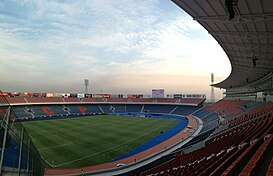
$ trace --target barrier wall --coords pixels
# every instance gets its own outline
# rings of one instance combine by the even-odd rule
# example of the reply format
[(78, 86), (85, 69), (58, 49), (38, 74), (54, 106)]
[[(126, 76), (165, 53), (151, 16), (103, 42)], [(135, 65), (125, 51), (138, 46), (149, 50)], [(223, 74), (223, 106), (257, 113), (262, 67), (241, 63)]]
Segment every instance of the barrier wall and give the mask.
[(20, 121), (17, 121), (17, 117), (10, 107), (4, 96), (0, 95), (0, 175), (44, 175), (44, 162), (36, 148), (32, 142), (32, 140), (23, 126)]

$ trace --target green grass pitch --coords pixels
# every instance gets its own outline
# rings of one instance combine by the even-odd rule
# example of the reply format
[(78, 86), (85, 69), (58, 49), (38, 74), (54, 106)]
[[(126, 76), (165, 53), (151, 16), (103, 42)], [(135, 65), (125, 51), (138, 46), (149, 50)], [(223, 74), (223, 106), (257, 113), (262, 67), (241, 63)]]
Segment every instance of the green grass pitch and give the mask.
[(31, 137), (39, 152), (46, 161), (46, 167), (57, 168), (74, 168), (99, 164), (112, 161), (114, 159), (128, 152), (156, 136), (160, 134), (161, 131), (165, 131), (180, 122), (178, 120), (174, 120), (159, 118), (128, 117), (104, 115), (100, 116), (92, 116), (77, 118), (73, 118), (53, 120), (35, 121), (23, 122), (24, 126)]

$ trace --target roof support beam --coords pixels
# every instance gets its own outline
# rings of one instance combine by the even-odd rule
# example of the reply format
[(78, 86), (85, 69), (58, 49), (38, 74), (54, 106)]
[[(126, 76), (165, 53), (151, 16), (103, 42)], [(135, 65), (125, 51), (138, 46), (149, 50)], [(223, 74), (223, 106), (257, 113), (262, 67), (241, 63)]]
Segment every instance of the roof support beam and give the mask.
[(251, 58), (254, 56), (252, 55), (259, 57), (266, 57), (268, 55), (273, 53), (273, 51), (267, 51), (269, 52), (261, 51), (253, 51), (249, 50), (249, 52), (246, 48), (244, 51), (240, 50), (235, 50), (225, 49), (225, 52), (231, 54), (231, 55), (235, 54), (235, 55), (237, 54), (246, 56)]
[(237, 6), (234, 6), (235, 16), (234, 18), (230, 20), (225, 5), (225, 1), (197, 0), (171, 0), (177, 3), (180, 7), (186, 10), (191, 16), (208, 30), (208, 31), (218, 42), (227, 55), (231, 63), (232, 70), (230, 75), (223, 81), (215, 85), (217, 87), (226, 88), (226, 89), (245, 86), (258, 80), (266, 76), (269, 72), (273, 72), (273, 11), (271, 7), (273, 4), (273, 0), (259, 0), (255, 1), (239, 0)]
[(212, 35), (223, 36), (237, 38), (255, 39), (266, 39), (273, 38), (273, 33), (271, 32), (258, 32), (260, 31), (254, 32), (245, 32), (247, 31), (239, 32), (223, 31), (210, 31), (212, 32), (208, 32)]
[(229, 20), (228, 17), (229, 16), (217, 16), (201, 17), (197, 17), (193, 18), (194, 20), (199, 21), (205, 21), (216, 22), (233, 23), (241, 24), (250, 23), (262, 22), (269, 21), (273, 21), (273, 14), (254, 14), (252, 15), (237, 15), (233, 20)]
[(267, 67), (257, 66), (255, 67), (251, 65), (243, 63), (237, 63), (233, 65), (233, 68), (238, 70), (239, 68), (240, 70), (239, 74), (238, 72), (239, 76), (243, 71), (243, 70), (247, 70), (248, 74), (250, 74), (249, 71), (250, 71), (254, 72), (253, 71), (261, 73), (266, 73), (266, 72), (271, 70), (271, 69)]
[(273, 48), (273, 44), (261, 43), (243, 43), (227, 42), (218, 42), (219, 44), (223, 46), (227, 46), (239, 48), (255, 49), (266, 48)]

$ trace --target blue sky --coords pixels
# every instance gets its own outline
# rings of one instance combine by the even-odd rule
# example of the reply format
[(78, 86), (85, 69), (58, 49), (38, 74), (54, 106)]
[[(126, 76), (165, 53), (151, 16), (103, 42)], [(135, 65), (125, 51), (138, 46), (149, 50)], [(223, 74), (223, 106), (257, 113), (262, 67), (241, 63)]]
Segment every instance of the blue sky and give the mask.
[[(224, 52), (214, 39), (209, 35), (207, 31), (171, 1), (167, 0), (62, 0), (58, 1), (52, 0), (1, 0), (0, 5), (0, 51), (1, 55), (0, 76), (1, 90), (6, 91), (61, 92), (84, 92), (83, 81), (87, 77), (90, 81), (89, 92), (96, 93), (101, 91), (109, 93), (139, 93), (150, 94), (152, 88), (165, 88), (167, 93), (205, 93), (209, 96), (210, 73), (215, 73), (216, 82), (225, 79), (229, 74), (231, 69), (229, 61)], [(221, 96), (222, 91), (216, 91), (217, 96)]]

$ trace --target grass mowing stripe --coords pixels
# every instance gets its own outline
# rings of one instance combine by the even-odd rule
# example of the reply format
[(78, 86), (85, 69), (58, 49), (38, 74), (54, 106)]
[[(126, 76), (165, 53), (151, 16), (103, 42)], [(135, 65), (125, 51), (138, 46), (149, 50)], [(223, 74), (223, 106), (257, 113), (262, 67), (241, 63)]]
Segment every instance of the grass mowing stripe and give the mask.
[[(37, 140), (32, 141), (40, 148), (45, 148), (39, 151), (43, 157), (47, 160), (47, 167), (53, 167), (57, 166), (65, 168), (75, 167), (79, 167), (98, 164), (111, 161), (116, 158), (128, 152), (156, 136), (160, 134), (161, 130), (162, 132), (179, 123), (179, 120), (160, 119), (137, 117), (105, 116), (91, 116), (87, 117), (65, 119), (25, 122), (23, 123), (31, 136)], [(57, 146), (60, 145), (65, 144), (65, 141), (57, 137), (60, 137), (66, 140), (73, 142), (73, 145)], [(85, 157), (88, 155), (92, 155), (92, 157), (88, 157), (75, 162), (64, 165), (62, 164)], [(42, 130), (38, 130), (34, 127), (39, 127), (50, 132), (48, 133)], [(145, 136), (144, 133), (148, 133)]]
[(119, 147), (129, 143), (132, 141), (133, 141), (139, 138), (151, 133), (151, 132), (156, 130), (157, 129), (161, 127), (160, 125), (159, 127), (158, 127), (155, 129), (149, 130), (151, 131), (146, 132), (141, 135), (134, 138), (126, 142), (122, 143), (118, 145), (102, 151), (88, 155), (72, 161), (65, 163), (59, 164), (61, 165), (56, 165), (56, 167), (62, 166), (78, 161), (83, 159), (86, 158), (99, 154), (104, 152), (113, 150), (114, 149), (119, 148)]
[[(41, 128), (40, 126), (40, 128), (36, 127), (33, 128), (36, 128), (41, 129), (43, 131), (56, 137), (57, 138), (58, 138), (72, 144), (74, 143), (70, 141), (61, 137), (60, 137), (58, 132), (54, 130), (49, 131), (49, 130)], [(55, 132), (57, 133), (54, 133)]]
[[(52, 146), (63, 144), (61, 143), (65, 141), (63, 140), (56, 140), (52, 139), (52, 137), (45, 131), (41, 130), (41, 128), (34, 126), (30, 129), (32, 130), (27, 132), (32, 135), (30, 136), (36, 140), (32, 141), (36, 143), (35, 144), (38, 150), (41, 146), (42, 148), (45, 144), (47, 147)], [(43, 138), (43, 140), (38, 140), (42, 138)]]

